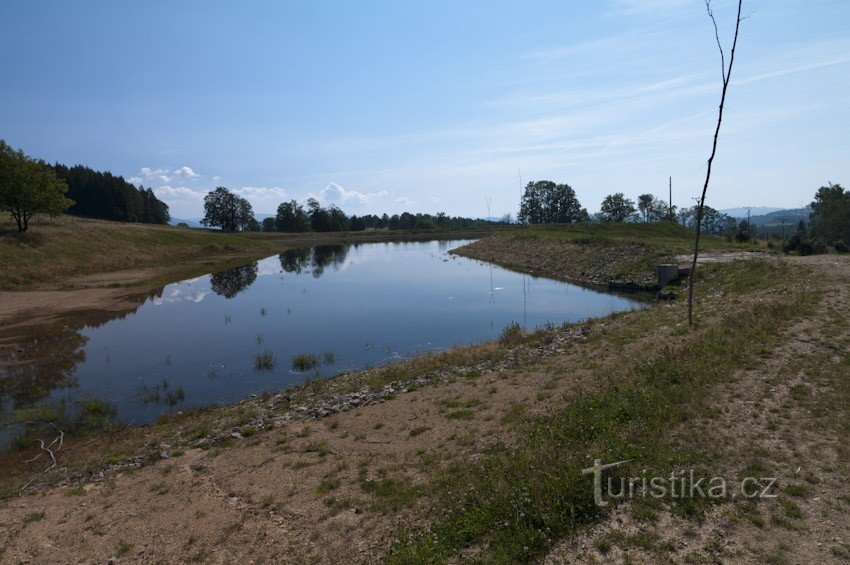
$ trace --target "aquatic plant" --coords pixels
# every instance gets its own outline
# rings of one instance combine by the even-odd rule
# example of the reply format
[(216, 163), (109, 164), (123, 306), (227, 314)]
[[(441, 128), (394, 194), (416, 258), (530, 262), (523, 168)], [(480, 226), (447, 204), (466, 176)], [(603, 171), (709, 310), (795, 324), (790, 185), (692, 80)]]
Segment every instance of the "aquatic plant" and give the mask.
[(172, 388), (167, 380), (163, 380), (162, 382), (157, 384), (152, 387), (142, 384), (141, 390), (140, 399), (143, 404), (153, 404), (162, 403), (172, 407), (184, 401), (185, 399), (185, 392), (181, 385), (176, 388)]
[(275, 355), (269, 350), (263, 350), (263, 351), (255, 355), (253, 359), (253, 366), (256, 371), (272, 371), (277, 364)]
[(298, 371), (306, 371), (315, 368), (319, 363), (319, 359), (317, 355), (313, 354), (302, 354), (304, 353), (293, 356), (292, 361), (292, 368)]

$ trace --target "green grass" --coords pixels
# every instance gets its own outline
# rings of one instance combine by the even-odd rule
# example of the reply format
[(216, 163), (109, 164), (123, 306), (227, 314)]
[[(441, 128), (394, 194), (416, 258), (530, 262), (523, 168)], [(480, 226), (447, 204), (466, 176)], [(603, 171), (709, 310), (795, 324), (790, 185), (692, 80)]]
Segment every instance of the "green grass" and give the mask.
[(117, 408), (105, 400), (88, 397), (83, 397), (72, 401), (59, 401), (51, 403), (45, 403), (14, 410), (10, 416), (5, 419), (4, 424), (22, 424), (23, 428), (10, 447), (14, 449), (25, 449), (37, 444), (38, 439), (52, 439), (64, 432), (65, 439), (97, 432), (107, 432), (114, 429), (120, 423), (117, 417)]
[(366, 480), (361, 483), (361, 488), (364, 492), (373, 495), (373, 500), (371, 506), (372, 510), (384, 513), (396, 513), (410, 507), (421, 494), (419, 489), (412, 485), (411, 480), (404, 478), (385, 478), (380, 480)]
[[(650, 473), (664, 476), (679, 465), (701, 468), (710, 463), (697, 451), (670, 444), (668, 432), (700, 414), (707, 401), (707, 393), (714, 384), (730, 380), (738, 369), (793, 316), (798, 315), (815, 300), (814, 294), (799, 292), (775, 296), (728, 312), (677, 339), (679, 343), (644, 352), (638, 359), (622, 359), (620, 376), (597, 393), (580, 398), (547, 417), (531, 421), (519, 431), (520, 437), (515, 445), (493, 445), (479, 461), (458, 463), (441, 474), (432, 487), (439, 501), (432, 526), (426, 531), (406, 530), (387, 557), (393, 563), (446, 561), (473, 547), (481, 552), (481, 561), (500, 563), (534, 560), (545, 554), (554, 542), (598, 520), (604, 512), (593, 503), (590, 478), (581, 474), (590, 456), (609, 461), (634, 459)], [(761, 278), (760, 266), (732, 268), (733, 279), (717, 281), (737, 290), (774, 284), (775, 280)], [(678, 510), (688, 515), (699, 515), (705, 502), (693, 501)], [(706, 270), (706, 276), (725, 276), (729, 269), (722, 267)], [(626, 467), (617, 470), (625, 476), (633, 476)]]
[(129, 552), (134, 546), (133, 544), (122, 541), (120, 541), (117, 547), (115, 552), (117, 556), (122, 556)]
[(293, 357), (291, 362), (292, 368), (298, 371), (303, 372), (316, 368), (319, 364), (319, 357), (314, 354), (305, 354), (298, 354)]
[[(431, 239), (435, 237), (434, 233), (422, 234), (400, 231), (349, 232), (292, 234), (255, 232), (225, 233), (217, 230), (193, 229), (159, 225), (115, 222), (65, 216), (54, 219), (36, 218), (31, 221), (29, 231), (18, 235), (8, 216), (0, 214), (0, 265), (15, 265), (15, 269), (0, 269), (0, 290), (20, 289), (55, 281), (65, 282), (73, 276), (138, 268), (172, 266), (186, 278), (210, 272), (213, 261), (224, 269), (223, 260), (237, 260), (231, 266), (237, 266), (250, 257), (256, 258), (280, 252), (283, 248), (333, 242), (355, 242)], [(470, 236), (485, 233), (481, 230), (449, 230), (441, 233)], [(173, 282), (175, 275), (171, 272), (161, 283)]]
[(27, 525), (34, 522), (42, 520), (45, 516), (45, 512), (33, 512), (24, 516), (23, 521), (23, 525)]
[(277, 364), (275, 356), (270, 350), (263, 350), (263, 351), (255, 355), (253, 359), (253, 367), (255, 371), (261, 371), (268, 372), (274, 370)]
[(71, 276), (150, 266), (195, 259), (199, 256), (210, 257), (225, 255), (256, 255), (273, 251), (280, 247), (272, 242), (248, 237), (242, 234), (229, 234), (208, 230), (183, 229), (174, 227), (102, 221), (63, 216), (52, 221), (39, 221), (32, 224), (29, 231), (22, 235), (12, 232), (9, 224), (0, 223), (0, 264), (15, 265), (15, 269), (3, 269), (0, 273), (0, 289), (12, 289), (33, 284), (67, 279)]
[(340, 479), (325, 479), (317, 486), (316, 491), (317, 496), (322, 496), (340, 487), (341, 482)]
[[(637, 244), (677, 254), (693, 252), (693, 231), (671, 223), (661, 222), (657, 223), (582, 224), (544, 225), (521, 228), (500, 232), (497, 236), (518, 239), (533, 239), (548, 238), (583, 245)], [(704, 234), (701, 238), (701, 249), (724, 248), (735, 248), (748, 249), (759, 247), (757, 242), (743, 244), (727, 241), (726, 238)]]

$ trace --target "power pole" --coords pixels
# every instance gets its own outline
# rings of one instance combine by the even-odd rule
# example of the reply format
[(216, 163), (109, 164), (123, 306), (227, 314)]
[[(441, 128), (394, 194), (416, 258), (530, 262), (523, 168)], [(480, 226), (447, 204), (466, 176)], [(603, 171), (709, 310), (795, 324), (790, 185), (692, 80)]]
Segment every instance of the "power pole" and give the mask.
[(671, 175), (668, 179), (669, 195), (669, 204), (668, 217), (670, 221), (673, 221), (672, 202), (672, 177)]
[(526, 221), (526, 217), (519, 218), (521, 214), (522, 199), (524, 195), (523, 190), (523, 185), (521, 173), (519, 166), (518, 168), (519, 187), (520, 191), (520, 213), (518, 214), (518, 219), (524, 230)]

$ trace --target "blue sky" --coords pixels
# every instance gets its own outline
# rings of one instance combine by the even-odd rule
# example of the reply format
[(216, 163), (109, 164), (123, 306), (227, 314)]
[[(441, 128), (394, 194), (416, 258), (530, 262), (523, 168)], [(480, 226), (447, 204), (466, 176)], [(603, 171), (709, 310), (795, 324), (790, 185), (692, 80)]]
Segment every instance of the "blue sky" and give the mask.
[[(492, 198), (492, 213), (517, 212), (520, 170), (523, 180), (549, 179), (571, 184), (586, 207), (593, 212), (607, 193), (623, 192), (632, 197), (648, 191), (666, 197), (668, 176), (673, 176), (674, 204), (688, 205), (701, 188), (720, 91), (720, 61), (702, 0), (523, 1), (203, 2), (51, 2), (4, 0), (0, 9), (0, 138), (36, 157), (108, 170), (155, 189), (179, 218), (201, 216), (203, 193), (220, 184), (247, 196), (257, 212), (273, 212), (280, 200), (317, 197), (350, 213), (420, 211), (486, 216), (485, 196)], [(801, 206), (826, 181), (850, 183), (850, 3), (845, 0), (744, 0), (751, 17), (744, 21), (708, 204), (716, 208), (750, 205)], [(723, 39), (731, 38), (735, 2), (714, 0)]]

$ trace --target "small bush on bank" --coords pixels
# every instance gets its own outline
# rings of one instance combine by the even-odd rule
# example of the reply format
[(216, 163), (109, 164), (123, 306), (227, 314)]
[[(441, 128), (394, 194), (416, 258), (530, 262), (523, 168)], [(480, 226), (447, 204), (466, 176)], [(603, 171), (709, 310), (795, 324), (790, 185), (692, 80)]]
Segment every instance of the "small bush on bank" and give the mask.
[(504, 328), (498, 342), (504, 345), (514, 345), (521, 342), (524, 336), (524, 332), (521, 326), (516, 322), (512, 322)]

